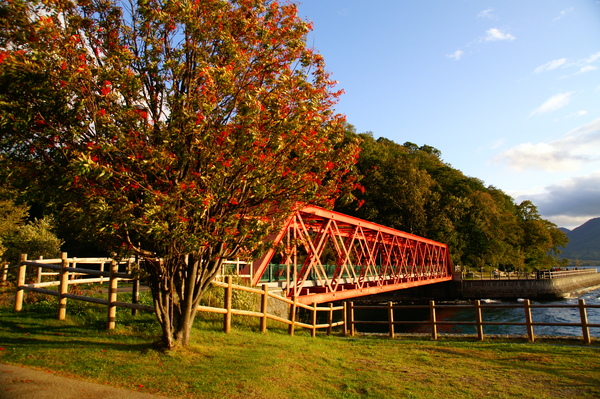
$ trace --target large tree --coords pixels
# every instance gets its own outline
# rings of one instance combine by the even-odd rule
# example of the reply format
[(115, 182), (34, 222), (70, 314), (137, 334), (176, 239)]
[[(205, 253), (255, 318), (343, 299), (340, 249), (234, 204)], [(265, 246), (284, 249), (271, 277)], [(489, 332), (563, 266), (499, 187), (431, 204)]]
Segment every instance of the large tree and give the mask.
[(3, 161), (10, 162), (10, 176), (16, 184), (25, 182), (74, 224), (119, 255), (135, 253), (146, 261), (141, 263), (148, 274), (165, 346), (187, 345), (198, 302), (225, 259), (250, 254), (260, 246), (264, 237), (299, 203), (329, 204), (354, 183), (350, 174), (358, 153), (357, 143), (344, 137), (345, 119), (333, 110), (339, 96), (320, 56), (305, 45), (305, 38), (312, 26), (298, 17), (295, 5), (271, 0), (15, 0), (3, 3), (0, 9), (0, 152)]

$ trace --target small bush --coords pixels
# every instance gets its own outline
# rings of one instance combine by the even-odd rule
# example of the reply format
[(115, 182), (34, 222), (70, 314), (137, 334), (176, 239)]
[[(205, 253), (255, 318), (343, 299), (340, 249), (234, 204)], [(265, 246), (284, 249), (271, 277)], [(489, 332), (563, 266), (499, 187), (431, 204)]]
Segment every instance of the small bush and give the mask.
[(46, 258), (55, 258), (60, 256), (60, 248), (63, 243), (52, 231), (54, 222), (51, 217), (40, 218), (18, 227), (17, 229), (2, 237), (2, 243), (5, 248), (3, 258), (14, 264), (18, 262), (21, 254), (27, 254), (30, 259), (36, 259), (42, 256)]

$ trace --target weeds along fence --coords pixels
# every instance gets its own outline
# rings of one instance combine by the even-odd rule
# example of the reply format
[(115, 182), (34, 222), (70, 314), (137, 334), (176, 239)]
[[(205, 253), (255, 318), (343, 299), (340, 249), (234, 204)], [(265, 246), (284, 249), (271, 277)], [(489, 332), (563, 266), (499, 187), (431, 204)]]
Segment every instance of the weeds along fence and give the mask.
[[(590, 333), (590, 328), (600, 328), (600, 324), (593, 324), (589, 323), (587, 310), (591, 308), (600, 309), (600, 305), (592, 305), (586, 304), (584, 299), (579, 299), (577, 305), (569, 304), (560, 305), (554, 304), (550, 305), (536, 304), (532, 305), (530, 300), (526, 299), (522, 303), (512, 304), (483, 304), (478, 299), (471, 304), (437, 304), (431, 300), (428, 305), (394, 305), (391, 301), (386, 305), (369, 306), (365, 305), (356, 305), (350, 301), (347, 307), (348, 315), (348, 325), (349, 335), (354, 336), (356, 332), (355, 325), (387, 325), (389, 338), (395, 338), (395, 325), (429, 325), (432, 339), (437, 340), (439, 336), (437, 327), (452, 325), (468, 325), (475, 326), (478, 340), (484, 341), (484, 326), (521, 326), (525, 327), (528, 340), (533, 343), (536, 338), (534, 331), (535, 326), (563, 326), (578, 327), (582, 329), (582, 339), (585, 344), (591, 344), (592, 340)], [(579, 310), (580, 323), (533, 322), (532, 310), (542, 308), (575, 308)], [(483, 314), (485, 310), (494, 308), (513, 309), (523, 309), (525, 322), (488, 321), (484, 321)], [(453, 310), (470, 309), (474, 311), (475, 321), (453, 321), (447, 320), (437, 321), (437, 310), (451, 309)], [(394, 310), (402, 310), (429, 309), (429, 320), (413, 321), (394, 321)], [(354, 310), (387, 311), (387, 320), (378, 321), (366, 320), (356, 320)]]
[[(154, 307), (138, 303), (140, 283), (130, 272), (119, 272), (119, 267), (129, 270), (135, 259), (129, 259), (119, 262), (106, 258), (68, 258), (65, 252), (60, 259), (38, 260), (27, 260), (26, 255), (22, 255), (17, 271), (15, 303), (14, 311), (22, 311), (24, 302), (24, 293), (28, 291), (58, 297), (58, 320), (65, 320), (67, 310), (67, 299), (89, 302), (107, 306), (107, 329), (114, 329), (116, 322), (116, 309), (120, 307), (132, 309), (134, 313), (138, 310), (154, 312)], [(311, 330), (311, 335), (315, 336), (318, 329), (326, 329), (329, 335), (334, 327), (345, 325), (345, 317), (340, 321), (334, 322), (334, 311), (347, 315), (344, 306), (335, 306), (331, 304), (327, 307), (309, 306), (298, 302), (295, 297), (291, 300), (270, 292), (266, 283), (259, 289), (233, 284), (232, 275), (227, 275), (224, 282), (214, 281), (213, 286), (224, 288), (223, 307), (199, 306), (198, 311), (224, 315), (223, 330), (228, 333), (231, 329), (233, 314), (260, 318), (260, 331), (266, 332), (268, 319), (277, 321), (288, 325), (288, 331), (291, 336), (297, 327)], [(257, 294), (260, 299), (260, 311), (237, 309), (233, 307), (233, 290)], [(77, 284), (100, 284), (108, 283), (107, 299), (82, 295), (69, 292), (69, 286)], [(269, 299), (283, 302), (289, 310), (287, 314), (288, 318), (269, 313)], [(118, 294), (126, 292), (118, 289), (120, 281), (131, 282), (131, 302), (118, 301)], [(311, 323), (305, 323), (298, 318), (298, 310), (303, 308), (310, 313)], [(26, 283), (28, 265), (36, 271), (30, 278), (35, 276), (36, 282)], [(327, 322), (318, 324), (318, 313), (327, 315)], [(58, 280), (42, 281), (42, 276), (57, 276)], [(99, 266), (99, 270), (80, 267), (92, 264)], [(41, 271), (48, 268), (51, 272)]]

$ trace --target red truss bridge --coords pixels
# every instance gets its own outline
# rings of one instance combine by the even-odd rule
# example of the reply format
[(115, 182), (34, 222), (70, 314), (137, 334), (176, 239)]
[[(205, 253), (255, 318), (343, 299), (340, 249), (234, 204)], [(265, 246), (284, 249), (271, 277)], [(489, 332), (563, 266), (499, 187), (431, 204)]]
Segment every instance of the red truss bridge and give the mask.
[(262, 258), (256, 260), (241, 273), (250, 275), (254, 286), (267, 276), (273, 277), (289, 297), (296, 296), (299, 302), (307, 304), (330, 302), (452, 280), (452, 267), (448, 245), (346, 215), (314, 206), (307, 206), (292, 215), (277, 234), (271, 237), (274, 245)]

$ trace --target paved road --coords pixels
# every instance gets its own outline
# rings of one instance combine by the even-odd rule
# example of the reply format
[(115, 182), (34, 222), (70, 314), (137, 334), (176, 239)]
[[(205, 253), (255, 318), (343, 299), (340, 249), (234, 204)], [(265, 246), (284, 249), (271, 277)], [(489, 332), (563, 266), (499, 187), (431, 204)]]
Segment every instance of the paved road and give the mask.
[(59, 376), (46, 372), (18, 366), (0, 364), (0, 399), (84, 399), (157, 399), (165, 397), (121, 389), (108, 386)]

